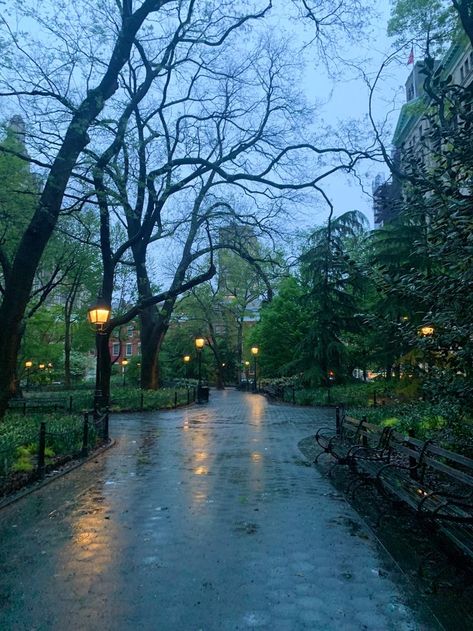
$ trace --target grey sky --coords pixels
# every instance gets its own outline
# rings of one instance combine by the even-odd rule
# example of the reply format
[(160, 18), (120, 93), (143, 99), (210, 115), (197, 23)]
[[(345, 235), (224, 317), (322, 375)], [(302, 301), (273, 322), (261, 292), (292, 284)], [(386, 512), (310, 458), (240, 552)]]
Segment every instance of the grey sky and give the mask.
[[(369, 91), (365, 82), (355, 69), (345, 68), (344, 76), (340, 76), (334, 79), (321, 75), (320, 65), (311, 64), (307, 69), (304, 89), (309, 102), (315, 103), (321, 98), (326, 101), (323, 111), (323, 117), (327, 123), (335, 128), (342, 128), (349, 120), (365, 121), (364, 128), (370, 130), (367, 117)], [(380, 172), (388, 176), (386, 165), (366, 162), (359, 170), (363, 186), (352, 176), (336, 175), (323, 185), (328, 194), (338, 214), (355, 208), (364, 212), (372, 224), (372, 212), (370, 195), (372, 179)], [(400, 52), (398, 61), (393, 62), (383, 74), (375, 92), (374, 109), (376, 121), (383, 121), (387, 116), (386, 137), (390, 139), (395, 126), (399, 110), (404, 100), (404, 84), (412, 66), (407, 66), (408, 52)], [(389, 0), (381, 0), (375, 4), (380, 16), (373, 23), (372, 35), (359, 41), (343, 53), (345, 57), (364, 58), (363, 69), (371, 79), (375, 76), (387, 55), (391, 52), (392, 43), (386, 35), (390, 4)], [(307, 218), (308, 223), (313, 225), (326, 219), (328, 210), (321, 205), (320, 209)]]

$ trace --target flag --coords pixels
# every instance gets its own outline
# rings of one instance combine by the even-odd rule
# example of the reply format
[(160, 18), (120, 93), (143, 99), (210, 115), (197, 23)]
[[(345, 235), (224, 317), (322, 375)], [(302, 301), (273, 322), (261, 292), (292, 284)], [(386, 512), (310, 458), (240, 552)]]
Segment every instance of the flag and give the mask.
[(414, 54), (413, 47), (411, 47), (411, 49), (407, 63), (407, 65), (413, 64), (414, 62)]

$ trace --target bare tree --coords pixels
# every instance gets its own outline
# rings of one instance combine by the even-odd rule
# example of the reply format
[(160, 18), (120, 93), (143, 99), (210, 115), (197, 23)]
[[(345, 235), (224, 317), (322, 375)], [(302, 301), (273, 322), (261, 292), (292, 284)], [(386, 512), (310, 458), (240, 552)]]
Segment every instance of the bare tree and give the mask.
[[(312, 113), (304, 106), (291, 81), (297, 65), (288, 60), (285, 44), (269, 38), (261, 38), (252, 45), (240, 46), (231, 26), (219, 38), (217, 54), (207, 38), (204, 48), (196, 46), (198, 39), (187, 35), (194, 25), (190, 19), (183, 28), (181, 39), (158, 68), (142, 48), (121, 77), (136, 107), (127, 110), (117, 124), (106, 129), (112, 138), (107, 150), (100, 155), (89, 152), (94, 165), (94, 183), (101, 216), (102, 250), (104, 257), (104, 297), (111, 299), (113, 286), (113, 271), (118, 264), (134, 264), (136, 274), (138, 302), (131, 312), (140, 314), (142, 346), (141, 381), (143, 387), (155, 388), (158, 384), (157, 358), (177, 297), (203, 277), (194, 272), (216, 247), (231, 249), (250, 259), (250, 253), (235, 242), (235, 236), (222, 242), (221, 231), (230, 224), (251, 229), (256, 236), (273, 235), (287, 205), (294, 202), (301, 191), (311, 190), (323, 194), (320, 182), (338, 170), (349, 170), (368, 153), (341, 146), (321, 147), (315, 135), (307, 131)], [(157, 307), (146, 261), (156, 252), (162, 258), (165, 251), (176, 259), (169, 280), (170, 296)], [(108, 234), (114, 218), (126, 227), (128, 238), (113, 255), (110, 251)], [(143, 87), (155, 74), (155, 85), (142, 100)]]
[[(280, 141), (279, 124), (292, 118), (287, 104), (281, 105), (273, 81), (278, 52), (266, 58), (270, 65), (264, 72), (260, 63), (258, 88), (264, 86), (264, 100), (251, 101), (253, 83), (239, 92), (239, 106), (247, 110), (245, 128), (241, 129), (232, 107), (237, 105), (232, 91), (239, 75), (248, 69), (238, 59), (220, 83), (227, 88), (227, 106), (219, 97), (207, 96), (200, 78), (215, 80), (222, 67), (218, 60), (227, 43), (235, 46), (238, 37), (255, 41), (262, 33), (249, 30), (252, 23), (270, 15), (272, 0), (255, 0), (249, 10), (247, 2), (182, 0), (101, 1), (79, 0), (72, 4), (21, 6), (12, 0), (4, 3), (5, 9), (0, 23), (4, 63), (0, 72), (0, 93), (7, 111), (21, 110), (28, 123), (29, 155), (18, 156), (31, 163), (43, 179), (35, 209), (10, 259), (0, 254), (3, 278), (3, 293), (0, 308), (0, 417), (14, 389), (16, 361), (24, 318), (38, 265), (62, 212), (80, 212), (88, 198), (97, 195), (101, 216), (101, 234), (104, 251), (104, 294), (110, 293), (113, 282), (113, 265), (123, 260), (130, 247), (139, 261), (159, 226), (159, 214), (170, 196), (196, 186), (191, 207), (199, 208), (198, 219), (184, 222), (194, 230), (196, 239), (184, 239), (187, 254), (179, 268), (178, 280), (162, 294), (150, 296), (144, 277), (139, 288), (139, 303), (125, 317), (129, 318), (190, 288), (192, 264), (210, 248), (211, 231), (205, 214), (212, 205), (203, 200), (195, 204), (200, 191), (226, 183), (270, 199), (273, 191), (318, 190), (321, 180), (339, 169), (349, 170), (366, 154), (341, 147), (321, 147), (293, 135)], [(142, 123), (146, 171), (136, 173), (137, 195), (125, 209), (141, 207), (139, 234), (132, 232), (137, 219), (127, 215), (130, 242), (114, 253), (107, 246), (107, 225), (111, 222), (106, 180), (118, 164), (127, 181), (126, 139), (132, 114), (138, 131)], [(352, 3), (326, 1), (316, 4), (323, 19), (318, 19), (314, 7), (305, 2), (297, 3), (316, 25), (316, 37), (322, 28), (348, 28), (344, 16), (353, 17)], [(40, 35), (35, 39), (22, 25), (21, 18), (35, 24)], [(166, 128), (165, 110), (176, 113), (173, 130)], [(205, 107), (213, 137), (206, 137), (203, 125)], [(157, 105), (152, 116), (152, 101), (145, 99), (154, 85), (158, 86), (153, 98)], [(173, 87), (181, 78), (187, 87), (188, 97)], [(212, 261), (205, 273), (195, 270), (196, 279), (212, 276)], [(152, 119), (161, 120), (161, 129), (153, 129)], [(151, 159), (151, 145), (162, 144)], [(213, 98), (218, 99), (217, 118), (213, 112)], [(306, 177), (309, 160), (315, 173)], [(219, 192), (213, 196), (219, 202), (226, 197)], [(203, 150), (185, 149), (187, 142)], [(255, 105), (245, 107), (244, 98)], [(328, 156), (335, 157), (327, 167)]]

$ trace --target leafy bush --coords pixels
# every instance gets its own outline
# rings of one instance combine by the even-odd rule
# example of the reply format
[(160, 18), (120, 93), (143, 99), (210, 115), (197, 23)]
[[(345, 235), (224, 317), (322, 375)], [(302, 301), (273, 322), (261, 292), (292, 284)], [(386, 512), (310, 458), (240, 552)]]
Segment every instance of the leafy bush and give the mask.
[(327, 405), (328, 403), (355, 406), (361, 406), (368, 405), (373, 402), (373, 396), (375, 392), (379, 397), (384, 396), (393, 396), (392, 390), (388, 388), (385, 382), (377, 383), (369, 382), (371, 383), (356, 383), (340, 385), (333, 385), (329, 388), (325, 387), (310, 389), (297, 390), (295, 394), (296, 402), (301, 405)]
[(449, 402), (437, 403), (422, 401), (375, 407), (360, 407), (350, 406), (347, 411), (352, 416), (356, 418), (366, 417), (369, 422), (390, 427), (401, 433), (407, 434), (409, 430), (413, 431), (415, 436), (421, 439), (433, 439), (438, 444), (450, 449), (471, 455), (473, 446), (473, 419), (465, 416), (459, 404), (454, 405)]

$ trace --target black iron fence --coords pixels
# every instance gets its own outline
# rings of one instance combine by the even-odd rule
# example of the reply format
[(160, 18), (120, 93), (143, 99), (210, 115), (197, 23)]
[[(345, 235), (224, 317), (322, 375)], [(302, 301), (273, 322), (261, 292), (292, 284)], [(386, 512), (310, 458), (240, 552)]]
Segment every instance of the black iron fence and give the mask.
[(109, 411), (105, 410), (99, 414), (88, 412), (84, 413), (81, 421), (62, 431), (53, 431), (48, 429), (48, 421), (41, 421), (36, 439), (25, 442), (25, 438), (15, 441), (11, 440), (6, 444), (0, 445), (0, 491), (6, 493), (14, 490), (36, 479), (40, 479), (51, 469), (61, 466), (70, 460), (85, 457), (94, 449), (109, 442)]
[[(112, 393), (110, 403), (111, 408), (136, 411), (140, 410), (178, 407), (184, 405), (188, 405), (196, 400), (196, 387), (191, 385), (184, 386), (173, 387), (155, 391), (135, 389), (124, 389)], [(18, 411), (25, 416), (32, 412), (54, 412), (63, 411), (69, 415), (90, 408), (94, 395), (93, 390), (86, 391), (82, 390), (73, 395), (49, 397), (41, 396), (40, 392), (32, 396), (11, 399), (9, 403), (9, 410)]]

